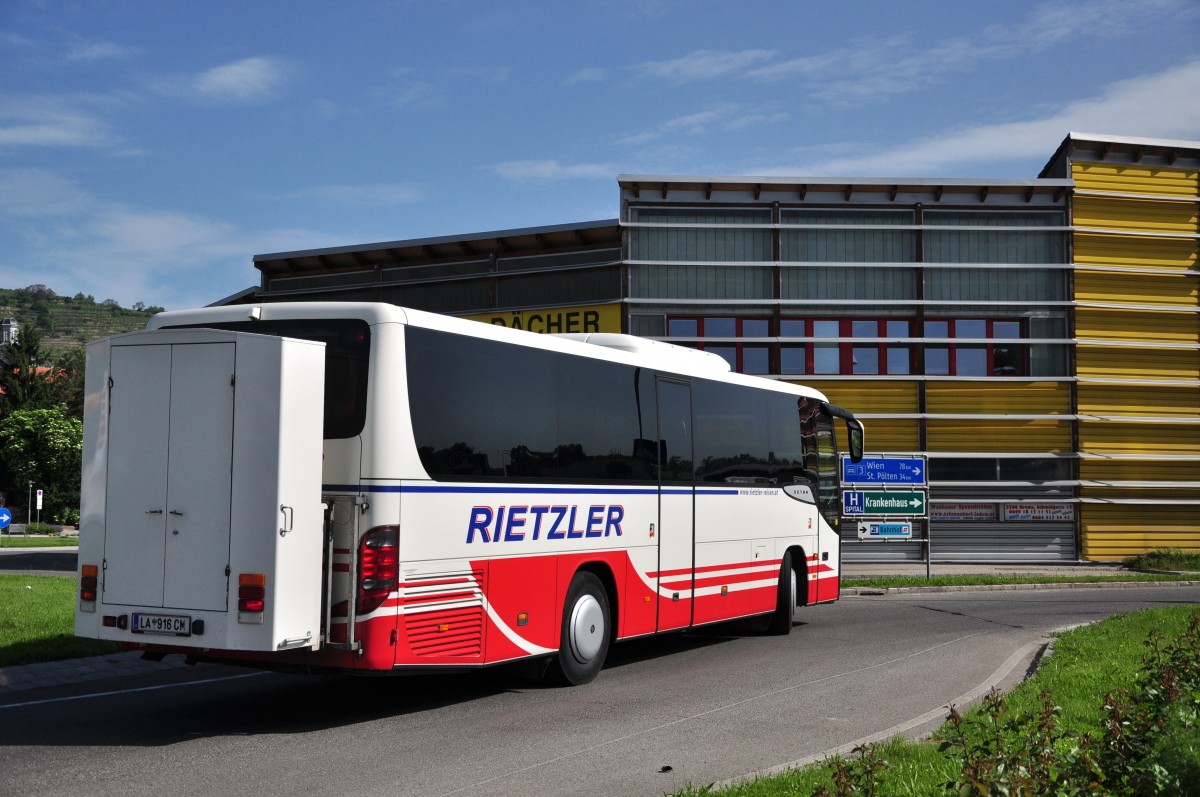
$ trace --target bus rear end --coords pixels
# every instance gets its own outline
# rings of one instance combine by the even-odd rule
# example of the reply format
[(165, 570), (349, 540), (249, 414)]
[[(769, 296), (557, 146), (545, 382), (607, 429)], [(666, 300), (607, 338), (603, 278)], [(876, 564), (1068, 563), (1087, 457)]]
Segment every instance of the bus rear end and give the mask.
[(76, 634), (125, 644), (192, 652), (207, 650), (265, 653), (318, 648), (321, 634), (321, 582), (324, 511), (321, 501), (322, 395), (307, 386), (323, 382), (324, 346), (314, 342), (209, 329), (143, 331), (100, 341), (88, 346), (83, 480)]

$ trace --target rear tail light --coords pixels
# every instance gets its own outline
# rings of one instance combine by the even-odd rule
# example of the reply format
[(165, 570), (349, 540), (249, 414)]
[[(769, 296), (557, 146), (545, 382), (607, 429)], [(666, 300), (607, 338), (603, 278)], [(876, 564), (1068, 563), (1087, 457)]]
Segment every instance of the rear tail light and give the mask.
[(265, 611), (265, 585), (266, 579), (265, 574), (249, 573), (243, 573), (239, 575), (238, 608), (239, 613), (256, 613), (260, 614)]
[(381, 526), (370, 530), (363, 538), (359, 550), (359, 577), (356, 613), (361, 616), (379, 608), (398, 584), (398, 542), (399, 530), (397, 526)]
[(81, 576), (79, 582), (79, 595), (82, 609), (86, 611), (95, 611), (94, 603), (97, 599), (98, 589), (98, 565), (84, 564), (81, 569)]

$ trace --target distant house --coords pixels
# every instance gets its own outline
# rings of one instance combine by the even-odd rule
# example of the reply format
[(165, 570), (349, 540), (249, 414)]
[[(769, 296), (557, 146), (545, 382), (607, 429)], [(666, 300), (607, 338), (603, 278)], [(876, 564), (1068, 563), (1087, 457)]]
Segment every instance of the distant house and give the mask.
[(9, 317), (0, 320), (0, 345), (4, 345), (17, 342), (20, 328), (20, 324), (15, 318)]

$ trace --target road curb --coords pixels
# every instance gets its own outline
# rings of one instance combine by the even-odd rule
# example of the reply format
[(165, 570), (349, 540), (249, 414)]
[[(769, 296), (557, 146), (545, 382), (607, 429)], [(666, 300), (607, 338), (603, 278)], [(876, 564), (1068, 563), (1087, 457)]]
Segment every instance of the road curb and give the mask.
[(981, 585), (931, 586), (897, 587), (854, 587), (841, 589), (841, 596), (880, 596), (893, 594), (1006, 591), (1031, 590), (1051, 590), (1097, 588), (1163, 587), (1200, 586), (1200, 580), (1179, 580), (1175, 581), (1132, 581), (1029, 583)]
[(792, 761), (712, 784), (717, 790), (743, 784), (815, 764), (834, 756), (849, 757), (859, 746), (884, 742), (894, 737), (900, 736), (912, 740), (926, 737), (946, 722), (951, 704), (963, 710), (977, 705), (988, 692), (1006, 679), (1018, 667), (1023, 666), (1027, 669), (1045, 657), (1054, 637), (1043, 637), (1025, 644), (1012, 653), (991, 676), (972, 689), (947, 703), (910, 720), (839, 746)]

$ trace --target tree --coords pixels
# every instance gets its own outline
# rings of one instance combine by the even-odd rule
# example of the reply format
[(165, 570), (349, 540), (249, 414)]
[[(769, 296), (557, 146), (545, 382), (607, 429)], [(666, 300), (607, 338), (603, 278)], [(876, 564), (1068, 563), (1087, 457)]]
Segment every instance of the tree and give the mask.
[(54, 404), (51, 393), (52, 373), (46, 366), (41, 348), (41, 332), (33, 325), (23, 325), (15, 342), (4, 345), (0, 352), (0, 359), (5, 363), (0, 373), (0, 416), (5, 415), (14, 410), (23, 409), (45, 408)]
[(64, 408), (68, 416), (82, 420), (83, 407), (86, 349), (81, 346), (64, 351), (53, 360), (53, 378), (50, 384), (50, 392), (53, 403)]
[(83, 426), (82, 421), (68, 416), (63, 408), (15, 410), (0, 422), (0, 458), (17, 485), (24, 485), (31, 482), (44, 490), (44, 516), (50, 520), (63, 523), (77, 523), (80, 497)]

